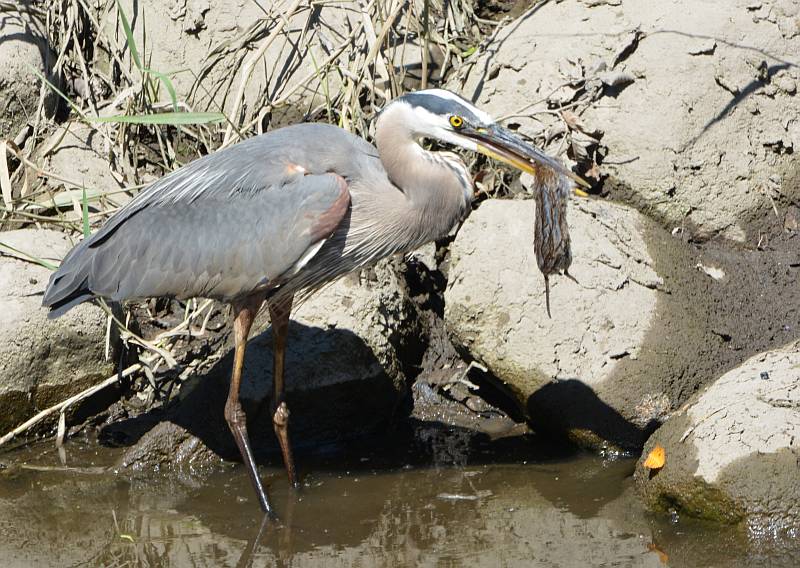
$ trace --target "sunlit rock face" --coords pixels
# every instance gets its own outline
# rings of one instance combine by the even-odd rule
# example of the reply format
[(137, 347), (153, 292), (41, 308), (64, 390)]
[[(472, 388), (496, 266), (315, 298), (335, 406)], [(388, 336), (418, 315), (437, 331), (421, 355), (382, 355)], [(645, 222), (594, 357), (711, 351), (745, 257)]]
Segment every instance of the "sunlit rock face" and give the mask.
[(638, 488), (652, 508), (676, 507), (692, 515), (730, 522), (746, 521), (753, 531), (767, 533), (800, 531), (800, 484), (797, 479), (800, 462), (800, 343), (794, 342), (783, 348), (762, 353), (723, 375), (688, 403), (651, 437), (645, 448), (645, 457), (657, 444), (665, 449), (666, 460), (664, 467), (656, 471), (647, 470), (640, 462), (636, 476)]
[[(113, 374), (113, 362), (105, 359), (106, 316), (100, 308), (89, 304), (82, 305), (70, 311), (63, 317), (53, 321), (47, 319), (47, 309), (41, 307), (41, 297), (52, 272), (33, 258), (56, 265), (72, 245), (64, 234), (49, 230), (26, 229), (1, 233), (0, 239), (5, 245), (0, 256), (0, 431), (5, 432), (41, 410), (60, 402)], [(8, 245), (23, 253), (13, 253)]]

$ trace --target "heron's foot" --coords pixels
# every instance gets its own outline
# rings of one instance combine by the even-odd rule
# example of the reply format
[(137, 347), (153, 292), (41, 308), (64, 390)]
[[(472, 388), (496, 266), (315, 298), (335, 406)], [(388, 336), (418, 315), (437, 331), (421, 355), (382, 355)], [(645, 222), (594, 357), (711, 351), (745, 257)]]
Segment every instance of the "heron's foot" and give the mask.
[(248, 472), (250, 479), (259, 501), (260, 506), (264, 513), (274, 519), (278, 519), (274, 511), (270, 504), (262, 483), (255, 466), (255, 463), (246, 428), (246, 416), (239, 402), (232, 403), (226, 403), (224, 413), (225, 418), (233, 435)]
[(296, 475), (294, 463), (288, 433), (288, 426), (290, 414), (288, 407), (285, 402), (281, 402), (274, 411), (273, 416), (273, 426), (280, 445), (281, 450), (285, 467), (290, 484), (295, 488), (299, 486)]

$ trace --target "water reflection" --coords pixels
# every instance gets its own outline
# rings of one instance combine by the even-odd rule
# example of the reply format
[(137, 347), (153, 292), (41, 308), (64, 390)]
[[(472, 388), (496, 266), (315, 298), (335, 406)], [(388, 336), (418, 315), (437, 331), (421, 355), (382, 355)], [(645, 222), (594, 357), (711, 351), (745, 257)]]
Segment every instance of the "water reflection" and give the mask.
[[(685, 566), (796, 565), (798, 551), (771, 555), (751, 546), (739, 531), (680, 520), (676, 525), (664, 518), (647, 514), (636, 499), (629, 478), (631, 461), (606, 461), (594, 456), (542, 457), (518, 464), (480, 458), (479, 451), (459, 465), (433, 465), (436, 460), (404, 467), (396, 463), (397, 452), (387, 451), (348, 456), (323, 456), (311, 466), (299, 493), (290, 489), (280, 468), (262, 470), (282, 520), (278, 523), (264, 523), (243, 468), (232, 466), (202, 477), (167, 474), (135, 478), (92, 470), (35, 470), (12, 467), (0, 472), (0, 563), (4, 566), (60, 565), (115, 566), (476, 566)], [(45, 468), (59, 465), (56, 453), (39, 449), (18, 457)], [(70, 463), (93, 464), (83, 455), (72, 445)]]

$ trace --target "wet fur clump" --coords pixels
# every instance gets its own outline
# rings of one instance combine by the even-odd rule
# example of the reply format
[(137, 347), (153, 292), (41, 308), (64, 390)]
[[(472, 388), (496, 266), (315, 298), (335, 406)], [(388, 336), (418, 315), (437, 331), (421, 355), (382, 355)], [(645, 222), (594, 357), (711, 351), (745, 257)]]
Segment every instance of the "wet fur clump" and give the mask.
[(567, 198), (573, 185), (568, 178), (548, 168), (540, 168), (536, 170), (533, 194), (536, 207), (534, 241), (534, 248), (538, 267), (544, 276), (547, 314), (551, 318), (549, 295), (549, 276), (554, 273), (562, 274), (575, 280), (568, 272), (572, 259), (570, 235), (567, 220)]

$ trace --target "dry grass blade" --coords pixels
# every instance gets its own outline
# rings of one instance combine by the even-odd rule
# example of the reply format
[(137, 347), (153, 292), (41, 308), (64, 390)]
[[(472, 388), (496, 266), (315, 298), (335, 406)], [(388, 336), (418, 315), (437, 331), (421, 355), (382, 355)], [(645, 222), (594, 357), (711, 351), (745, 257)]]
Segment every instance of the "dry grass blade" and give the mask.
[[(374, 49), (377, 42), (378, 42), (377, 37), (372, 20), (369, 14), (367, 3), (362, 0), (361, 5), (362, 18), (366, 34), (368, 45), (370, 49)], [(382, 58), (378, 58), (376, 62), (376, 67), (379, 75), (382, 81), (388, 82), (389, 78), (389, 73), (386, 63)]]
[(4, 248), (12, 252), (12, 256), (19, 259), (41, 265), (49, 270), (56, 270), (57, 266), (44, 260), (24, 252), (3, 242), (0, 242), (0, 248)]
[(7, 209), (13, 209), (13, 197), (7, 159), (7, 143), (4, 141), (0, 141), (0, 187), (4, 204)]
[(225, 121), (226, 117), (223, 113), (213, 112), (167, 112), (165, 113), (134, 115), (124, 115), (93, 117), (89, 119), (93, 122), (120, 123), (148, 125), (182, 125), (205, 124)]
[(296, 12), (303, 0), (294, 0), (286, 12), (286, 16), (279, 19), (270, 34), (259, 47), (257, 51), (249, 58), (242, 68), (242, 74), (237, 92), (235, 96), (233, 109), (230, 114), (231, 120), (226, 130), (223, 145), (229, 144), (233, 134), (233, 121), (237, 121), (239, 113), (245, 97), (245, 89), (255, 69), (256, 65), (264, 55), (269, 47), (277, 38), (281, 33), (289, 20)]
[(22, 424), (11, 430), (0, 438), (0, 446), (4, 445), (42, 421), (49, 416), (57, 412), (62, 412), (72, 405), (85, 399), (113, 384), (117, 383), (120, 376), (123, 378), (130, 376), (141, 368), (141, 364), (137, 363), (123, 370), (121, 373), (111, 376), (99, 383), (67, 399), (40, 412)]
[(397, 1), (394, 6), (389, 16), (381, 28), (381, 30), (376, 39), (373, 43), (367, 56), (363, 64), (365, 68), (370, 66), (380, 53), (381, 47), (399, 14), (405, 3), (402, 1)]

